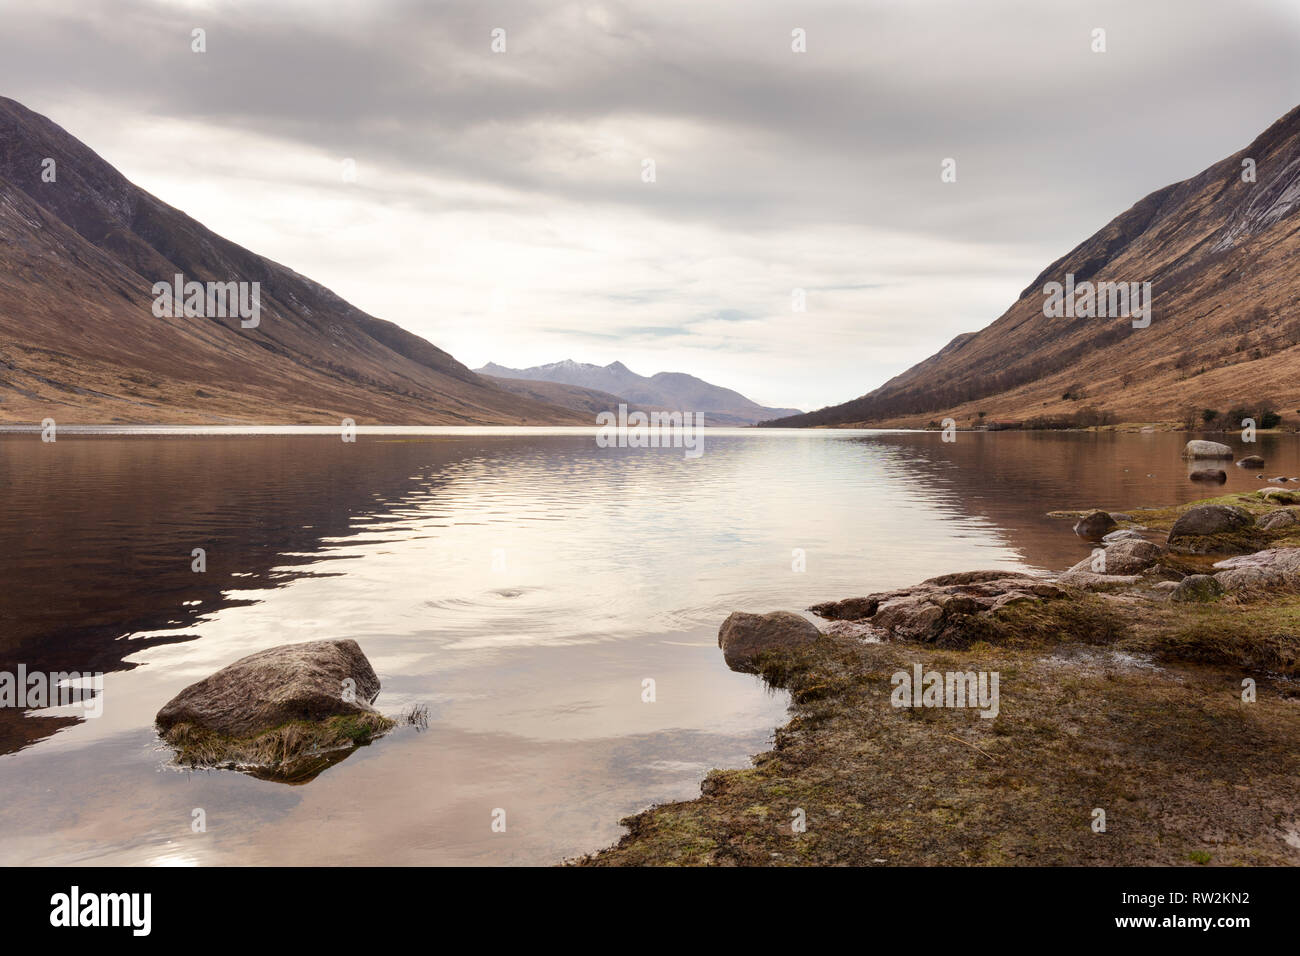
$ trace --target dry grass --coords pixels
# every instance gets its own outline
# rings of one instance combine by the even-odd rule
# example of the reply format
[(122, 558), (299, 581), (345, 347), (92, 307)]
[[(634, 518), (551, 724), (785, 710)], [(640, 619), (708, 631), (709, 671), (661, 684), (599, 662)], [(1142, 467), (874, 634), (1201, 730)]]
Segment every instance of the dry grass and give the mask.
[(319, 723), (300, 721), (291, 722), (250, 738), (229, 738), (187, 723), (176, 724), (163, 735), (163, 739), (176, 750), (176, 762), (182, 766), (238, 769), (266, 778), (300, 782), (310, 779), (355, 748), (383, 735), (397, 725), (395, 721), (376, 713), (335, 716)]

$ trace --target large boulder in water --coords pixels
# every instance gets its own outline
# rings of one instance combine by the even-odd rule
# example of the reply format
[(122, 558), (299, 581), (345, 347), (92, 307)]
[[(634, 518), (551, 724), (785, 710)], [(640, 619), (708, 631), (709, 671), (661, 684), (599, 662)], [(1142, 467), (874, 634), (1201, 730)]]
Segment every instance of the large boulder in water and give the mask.
[(297, 778), (317, 772), (339, 757), (329, 757), (390, 729), (394, 724), (370, 706), (380, 691), (379, 678), (354, 640), (325, 640), (274, 647), (243, 658), (181, 691), (158, 712), (155, 721), (165, 740), (177, 749), (181, 762), (193, 766), (231, 766), (273, 777)]
[(1094, 540), (1100, 540), (1104, 535), (1112, 530), (1117, 526), (1117, 522), (1109, 513), (1099, 510), (1095, 510), (1083, 516), (1074, 526), (1073, 530), (1077, 535)]
[(726, 664), (734, 671), (757, 672), (757, 657), (764, 652), (794, 650), (813, 644), (822, 634), (815, 625), (800, 615), (787, 611), (775, 611), (765, 614), (734, 612), (724, 621), (719, 631), (718, 644), (722, 650)]
[(1204, 440), (1190, 440), (1186, 445), (1181, 456), (1186, 459), (1226, 459), (1230, 460), (1234, 457), (1234, 453), (1230, 447), (1220, 443)]
[(861, 597), (845, 599), (838, 601), (826, 602), (812, 606), (807, 609), (821, 617), (831, 620), (853, 621), (871, 617), (875, 614), (879, 606), (879, 597)]

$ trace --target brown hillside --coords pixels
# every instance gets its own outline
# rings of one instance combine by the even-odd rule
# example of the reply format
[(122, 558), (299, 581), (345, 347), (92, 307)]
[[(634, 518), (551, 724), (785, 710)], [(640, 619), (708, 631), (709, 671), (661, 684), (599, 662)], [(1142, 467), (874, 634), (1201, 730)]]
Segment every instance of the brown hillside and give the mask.
[[(131, 183), (86, 146), (46, 118), (0, 96), (0, 422), (37, 422), (48, 416), (61, 423), (335, 423), (350, 417), (360, 424), (590, 424), (587, 416), (496, 388), (439, 348), (391, 323), (369, 316), (313, 281), (226, 240)], [(178, 273), (188, 280), (261, 282), (260, 326), (242, 329), (238, 318), (156, 318), (151, 286)], [(42, 160), (56, 160), (57, 181), (42, 182)]]
[[(987, 419), (1020, 420), (1074, 416), (1090, 406), (1120, 422), (1180, 421), (1194, 409), (1273, 406), (1294, 424), (1300, 404), (1300, 259), (1300, 110), (1299, 106), (1271, 126), (1249, 146), (1190, 179), (1152, 193), (1043, 271), (1001, 317), (980, 332), (962, 334), (933, 356), (857, 400), (769, 424), (784, 426), (921, 425), (950, 416), (965, 426), (985, 411)], [(1151, 281), (1154, 300), (1149, 328), (1134, 328), (1128, 318), (1047, 318), (1043, 313), (1045, 282), (1063, 282), (1068, 271), (1077, 281)], [(1256, 160), (1257, 182), (1242, 182), (1242, 160)], [(1111, 161), (1122, 162), (1122, 152), (1111, 152)]]

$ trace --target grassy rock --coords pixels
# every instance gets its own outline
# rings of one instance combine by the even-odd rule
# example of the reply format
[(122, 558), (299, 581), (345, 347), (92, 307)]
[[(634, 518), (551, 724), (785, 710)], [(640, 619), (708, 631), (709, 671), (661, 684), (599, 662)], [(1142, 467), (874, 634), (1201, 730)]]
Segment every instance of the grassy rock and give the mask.
[(1192, 507), (1179, 516), (1170, 530), (1168, 539), (1170, 551), (1184, 554), (1201, 554), (1247, 552), (1263, 546), (1265, 541), (1254, 533), (1255, 523), (1252, 513), (1238, 506), (1212, 504)]
[(378, 677), (354, 640), (336, 640), (277, 646), (241, 659), (181, 691), (157, 713), (156, 724), (164, 740), (176, 750), (178, 762), (186, 766), (235, 768), (269, 778), (291, 780), (309, 779), (356, 747), (390, 730), (394, 723), (370, 706), (380, 690)]
[(1170, 595), (1170, 600), (1178, 602), (1207, 602), (1216, 600), (1223, 594), (1223, 587), (1215, 577), (1208, 575), (1190, 575), (1177, 584)]
[(759, 658), (765, 653), (794, 649), (816, 642), (820, 635), (818, 628), (804, 617), (788, 611), (777, 611), (766, 614), (754, 614), (734, 611), (724, 622), (719, 631), (718, 642), (728, 666), (735, 670), (753, 672), (759, 670)]

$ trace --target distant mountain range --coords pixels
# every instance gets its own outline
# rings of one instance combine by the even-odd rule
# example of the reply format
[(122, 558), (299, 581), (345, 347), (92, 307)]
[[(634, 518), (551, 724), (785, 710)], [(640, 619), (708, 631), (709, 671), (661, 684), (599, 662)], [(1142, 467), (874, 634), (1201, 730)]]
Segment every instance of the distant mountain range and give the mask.
[[(357, 309), (321, 285), (218, 236), (188, 216), (128, 182), (118, 171), (59, 126), (12, 100), (0, 97), (0, 422), (143, 423), (337, 423), (348, 417), (360, 424), (592, 424), (592, 416), (497, 387), (424, 339)], [(259, 284), (260, 315), (254, 328), (234, 316), (156, 314), (155, 283), (173, 283), (178, 273), (186, 282)]]
[[(962, 426), (982, 420), (1091, 421), (1103, 415), (1120, 422), (1179, 421), (1197, 416), (1200, 410), (1273, 406), (1294, 424), (1300, 401), (1300, 119), (1299, 106), (1273, 124), (1249, 146), (1191, 178), (1152, 193), (1043, 271), (1000, 318), (981, 331), (958, 336), (939, 352), (871, 392), (849, 402), (772, 423), (779, 426), (922, 425), (951, 416)], [(1046, 284), (1072, 281), (1076, 289), (1089, 282), (1150, 282), (1154, 297), (1149, 328), (1135, 328), (1129, 317), (1051, 318), (1044, 314)], [(1124, 162), (1122, 151), (1097, 143), (1097, 162)]]
[(585, 411), (615, 408), (621, 402), (633, 408), (702, 412), (708, 425), (748, 425), (799, 413), (798, 409), (764, 407), (737, 392), (684, 373), (662, 372), (646, 377), (633, 372), (619, 361), (603, 366), (566, 360), (560, 362), (523, 369), (516, 369), (490, 363), (476, 370), (479, 375), (489, 376), (501, 386), (525, 394), (529, 388), (522, 383), (550, 383), (580, 390), (573, 392), (538, 391), (537, 395), (551, 395), (548, 400)]

